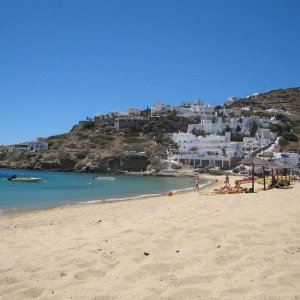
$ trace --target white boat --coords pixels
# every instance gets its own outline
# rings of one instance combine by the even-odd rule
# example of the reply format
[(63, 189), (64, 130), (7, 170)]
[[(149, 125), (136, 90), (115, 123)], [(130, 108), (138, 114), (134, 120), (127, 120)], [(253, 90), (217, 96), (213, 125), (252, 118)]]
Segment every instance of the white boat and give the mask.
[(108, 177), (98, 176), (94, 176), (93, 178), (94, 180), (98, 180), (102, 181), (100, 180), (105, 181), (113, 181), (117, 178), (113, 177)]

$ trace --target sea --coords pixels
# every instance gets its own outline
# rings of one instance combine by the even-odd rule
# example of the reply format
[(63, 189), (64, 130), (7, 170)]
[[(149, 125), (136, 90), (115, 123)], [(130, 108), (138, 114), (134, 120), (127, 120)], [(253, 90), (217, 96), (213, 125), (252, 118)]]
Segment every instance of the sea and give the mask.
[[(191, 190), (194, 188), (194, 179), (186, 177), (173, 177), (139, 176), (117, 175), (76, 173), (21, 170), (16, 170), (0, 169), (0, 216), (12, 215), (20, 212), (46, 209), (71, 204), (91, 204), (102, 202), (128, 200), (162, 195), (172, 191), (173, 193)], [(16, 182), (5, 180), (14, 175), (21, 177), (38, 177), (43, 179), (38, 182)], [(204, 180), (199, 184), (203, 186), (210, 183)]]

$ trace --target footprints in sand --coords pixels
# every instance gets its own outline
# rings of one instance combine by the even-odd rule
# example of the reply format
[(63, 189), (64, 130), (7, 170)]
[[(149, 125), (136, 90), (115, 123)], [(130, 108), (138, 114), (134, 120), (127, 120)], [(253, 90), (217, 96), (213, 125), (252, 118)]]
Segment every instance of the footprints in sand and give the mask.
[(79, 280), (87, 280), (93, 278), (101, 278), (105, 276), (105, 272), (101, 270), (89, 269), (86, 270), (78, 272), (74, 275), (75, 278)]
[(211, 283), (218, 278), (217, 277), (214, 273), (214, 275), (199, 275), (184, 277), (185, 278), (181, 279), (181, 283), (184, 285), (189, 284), (206, 284)]
[(30, 299), (34, 299), (39, 297), (40, 296), (41, 296), (44, 291), (44, 289), (42, 288), (35, 287), (22, 291), (22, 296), (23, 294), (24, 298)]

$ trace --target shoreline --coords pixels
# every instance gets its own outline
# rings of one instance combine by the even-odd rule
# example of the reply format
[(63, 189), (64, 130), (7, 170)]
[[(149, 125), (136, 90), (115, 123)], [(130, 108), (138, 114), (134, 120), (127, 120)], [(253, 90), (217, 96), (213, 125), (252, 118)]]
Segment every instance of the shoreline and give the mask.
[[(156, 194), (143, 194), (124, 198), (120, 197), (119, 198), (101, 199), (89, 200), (76, 203), (67, 203), (51, 207), (41, 208), (34, 208), (10, 210), (0, 210), (0, 218), (11, 217), (39, 212), (44, 211), (74, 206), (75, 207), (81, 207), (86, 205), (90, 206), (91, 205), (97, 205), (113, 203), (118, 202), (125, 202), (151, 198), (155, 198), (165, 196), (161, 192)], [(215, 182), (219, 176), (207, 174), (202, 174), (198, 177), (208, 181), (200, 186), (200, 191), (204, 191), (211, 187), (215, 186), (216, 182)], [(173, 195), (191, 192), (195, 187), (189, 187), (191, 188), (186, 188), (179, 190), (171, 190)], [(181, 176), (184, 177), (189, 178), (192, 176)], [(171, 177), (173, 176), (168, 176)]]
[[(278, 189), (245, 194), (205, 195), (193, 191), (179, 194), (169, 197), (165, 195), (158, 197), (108, 203), (104, 205), (65, 206), (12, 217), (0, 218), (1, 253), (0, 262), (0, 293), (3, 300), (18, 299), (113, 299), (247, 299), (297, 299), (300, 295), (300, 237), (299, 233), (300, 219), (300, 204), (298, 200), (300, 185), (297, 181), (290, 190)], [(222, 185), (224, 181), (220, 180), (205, 190), (210, 191), (217, 185)]]

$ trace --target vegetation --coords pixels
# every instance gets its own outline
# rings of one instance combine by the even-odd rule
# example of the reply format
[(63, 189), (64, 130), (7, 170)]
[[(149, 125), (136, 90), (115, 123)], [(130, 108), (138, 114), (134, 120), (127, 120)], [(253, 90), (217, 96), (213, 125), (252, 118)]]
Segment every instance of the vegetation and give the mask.
[(238, 142), (242, 142), (243, 141), (243, 137), (245, 136), (239, 134), (233, 133), (231, 136), (231, 141)]
[(251, 126), (250, 127), (250, 134), (251, 136), (255, 136), (256, 133), (258, 128), (258, 124), (256, 122), (252, 122)]

